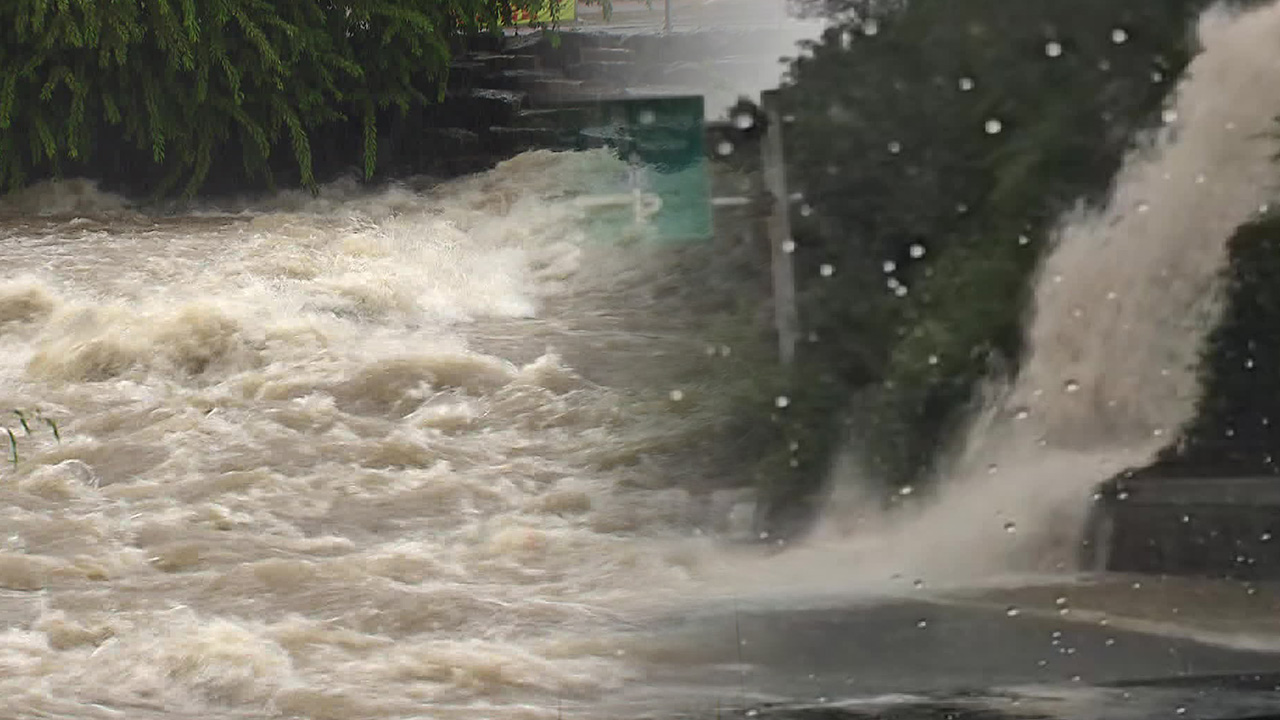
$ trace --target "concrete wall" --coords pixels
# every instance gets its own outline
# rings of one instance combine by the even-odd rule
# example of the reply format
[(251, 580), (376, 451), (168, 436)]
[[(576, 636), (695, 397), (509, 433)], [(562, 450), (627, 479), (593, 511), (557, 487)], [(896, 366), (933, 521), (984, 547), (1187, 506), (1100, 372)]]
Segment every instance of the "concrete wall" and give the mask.
[(1153, 477), (1138, 479), (1119, 479), (1104, 485), (1089, 516), (1084, 543), (1084, 566), (1090, 570), (1261, 579), (1280, 579), (1280, 478), (1173, 479)]

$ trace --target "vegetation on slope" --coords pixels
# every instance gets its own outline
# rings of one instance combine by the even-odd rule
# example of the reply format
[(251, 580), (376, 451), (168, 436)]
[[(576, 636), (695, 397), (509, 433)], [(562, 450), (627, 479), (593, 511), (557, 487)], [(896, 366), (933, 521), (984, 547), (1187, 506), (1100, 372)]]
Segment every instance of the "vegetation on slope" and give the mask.
[(789, 176), (807, 200), (795, 219), (802, 320), (809, 337), (800, 354), (780, 432), (784, 444), (799, 448), (787, 473), (774, 476), (767, 498), (780, 525), (808, 512), (803, 501), (815, 497), (838, 445), (852, 442), (867, 474), (894, 488), (927, 482), (941, 452), (969, 410), (981, 378), (1017, 370), (1031, 278), (1063, 210), (1102, 198), (1126, 153), (1144, 129), (1160, 122), (1161, 105), (1194, 52), (1192, 26), (1204, 0), (1083, 0), (1066, 4), (1055, 0), (914, 0), (908, 3), (830, 0), (821, 9), (839, 20), (793, 62), (784, 100), (794, 120), (787, 128)]
[[(194, 194), (221, 157), (238, 159), (247, 178), (270, 174), (274, 155), (288, 153), (303, 185), (313, 187), (312, 138), (322, 127), (349, 120), (359, 122), (361, 163), (367, 177), (374, 172), (380, 111), (405, 109), (439, 98), (453, 48), (461, 37), (496, 30), (517, 9), (539, 10), (554, 0), (81, 0), (13, 0), (0, 4), (0, 189), (15, 189), (32, 180), (91, 162), (106, 149), (114, 162), (137, 162), (142, 173), (161, 167), (160, 195), (179, 186)], [(136, 152), (120, 155), (119, 143)]]

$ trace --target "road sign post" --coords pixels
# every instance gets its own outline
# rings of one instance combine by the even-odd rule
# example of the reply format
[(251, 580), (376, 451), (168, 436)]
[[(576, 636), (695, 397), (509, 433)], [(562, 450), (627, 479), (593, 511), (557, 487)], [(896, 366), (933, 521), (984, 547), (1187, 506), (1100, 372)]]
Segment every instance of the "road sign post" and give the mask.
[(783, 125), (776, 91), (767, 91), (762, 94), (762, 106), (766, 121), (765, 136), (762, 145), (762, 166), (765, 183), (771, 204), (767, 225), (771, 251), (771, 262), (774, 302), (775, 326), (778, 338), (780, 360), (786, 366), (793, 362), (799, 335), (799, 324), (792, 254), (794, 250), (790, 220), (790, 195), (787, 189), (783, 140)]

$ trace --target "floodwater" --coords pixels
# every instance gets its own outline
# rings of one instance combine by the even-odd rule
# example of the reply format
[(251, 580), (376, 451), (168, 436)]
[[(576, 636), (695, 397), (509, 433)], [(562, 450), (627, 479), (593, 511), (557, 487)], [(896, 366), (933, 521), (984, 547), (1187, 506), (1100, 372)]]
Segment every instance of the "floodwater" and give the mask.
[(585, 238), (572, 198), (625, 168), (603, 152), (525, 154), (486, 174), (429, 188), (401, 185), (373, 192), (339, 182), (315, 198), (299, 192), (177, 215), (147, 215), (77, 180), (40, 186), (6, 200), (0, 243), (0, 407), (24, 411), (30, 437), (13, 414), (18, 460), (0, 468), (0, 689), (7, 716), (108, 717), (153, 712), (169, 717), (405, 717), (553, 717), (587, 707), (631, 678), (627, 657), (600, 637), (627, 625), (628, 613), (687, 585), (715, 533), (724, 532), (745, 498), (719, 478), (706, 383), (729, 350), (708, 344), (683, 308), (680, 268), (691, 249)]
[[(769, 662), (794, 674), (793, 653), (811, 653), (819, 676), (860, 671), (934, 687), (949, 680), (934, 658), (969, 664), (976, 644), (1000, 647), (996, 626), (1025, 641), (1011, 615), (956, 613), (970, 634), (929, 634), (952, 650), (921, 655), (920, 632), (949, 626), (901, 597), (993, 581), (1010, 572), (1063, 572), (1092, 483), (1151, 455), (1192, 411), (1197, 390), (1190, 364), (1216, 312), (1216, 275), (1227, 236), (1274, 195), (1275, 101), (1255, 88), (1276, 85), (1280, 70), (1272, 51), (1280, 5), (1239, 17), (1212, 10), (1198, 28), (1205, 46), (1166, 112), (1168, 126), (1128, 162), (1105, 209), (1067, 218), (1038, 282), (1025, 369), (975, 419), (937, 499), (916, 514), (847, 527), (861, 479), (836, 473), (837, 494), (812, 545), (771, 556), (726, 552), (724, 541), (750, 527), (750, 475), (735, 449), (730, 412), (767, 333), (752, 335), (761, 315), (734, 302), (746, 294), (720, 271), (738, 261), (717, 247), (662, 246), (631, 232), (586, 235), (577, 198), (626, 171), (609, 153), (527, 153), (479, 176), (437, 185), (414, 181), (374, 191), (347, 184), (171, 213), (144, 213), (77, 180), (39, 186), (0, 202), (0, 407), (14, 439), (0, 477), (0, 714), (16, 717), (559, 718), (636, 711), (618, 700), (653, 678), (705, 663), (710, 676), (738, 679), (742, 664)], [(668, 630), (693, 621), (689, 634), (623, 639), (661, 617)], [(743, 630), (783, 649), (768, 658), (744, 649)], [(1205, 664), (1248, 668), (1256, 659), (1233, 656)], [(774, 614), (740, 625), (738, 611)], [(1165, 651), (1152, 645), (1125, 669)], [(787, 613), (841, 607), (838, 616)], [(881, 597), (876, 613), (849, 606)]]

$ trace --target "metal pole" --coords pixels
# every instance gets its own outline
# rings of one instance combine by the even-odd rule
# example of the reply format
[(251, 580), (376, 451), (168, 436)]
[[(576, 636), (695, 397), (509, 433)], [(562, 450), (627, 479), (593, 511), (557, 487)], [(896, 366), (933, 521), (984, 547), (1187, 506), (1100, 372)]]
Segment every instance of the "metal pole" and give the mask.
[(793, 360), (799, 336), (799, 324), (792, 254), (794, 247), (790, 222), (790, 197), (787, 189), (783, 143), (783, 125), (775, 91), (762, 92), (762, 108), (765, 114), (767, 126), (762, 147), (762, 165), (765, 183), (772, 202), (767, 223), (770, 243), (774, 304), (775, 325), (778, 337), (780, 358), (783, 365), (789, 365)]
[(671, 0), (664, 0), (664, 33), (670, 33), (671, 29)]

